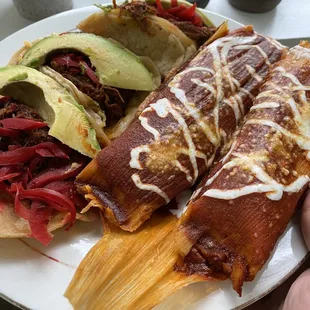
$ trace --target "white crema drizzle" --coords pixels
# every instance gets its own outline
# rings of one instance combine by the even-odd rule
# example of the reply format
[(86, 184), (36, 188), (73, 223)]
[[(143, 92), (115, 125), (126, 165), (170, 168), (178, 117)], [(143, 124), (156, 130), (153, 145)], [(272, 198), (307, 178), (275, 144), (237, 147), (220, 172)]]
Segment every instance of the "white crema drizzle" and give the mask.
[(267, 41), (279, 50), (281, 50), (285, 48), (287, 48), (278, 41), (271, 38), (267, 36), (265, 37), (267, 40)]
[(240, 45), (242, 46), (237, 46), (236, 49), (250, 49), (254, 47), (258, 50), (263, 57), (265, 61), (265, 62), (269, 67), (271, 64), (267, 55), (259, 45)]
[[(181, 150), (181, 153), (188, 155), (194, 171), (194, 177), (192, 177), (190, 171), (185, 167), (177, 160), (174, 160), (172, 163), (181, 171), (185, 174), (187, 179), (189, 183), (193, 184), (198, 176), (198, 168), (197, 161), (196, 157), (204, 159), (208, 164), (207, 158), (201, 151), (197, 151), (191, 136), (190, 131), (183, 116), (178, 112), (168, 99), (164, 98), (159, 100), (155, 103), (150, 105), (150, 107), (146, 108), (140, 116), (139, 118), (143, 127), (154, 136), (155, 141), (160, 141), (160, 135), (158, 131), (149, 125), (147, 118), (143, 115), (145, 111), (146, 112), (155, 111), (158, 116), (162, 118), (166, 118), (170, 112), (174, 118), (178, 123), (182, 130), (183, 134), (188, 146), (188, 150)], [(139, 170), (144, 170), (139, 159), (141, 153), (148, 153), (151, 151), (149, 145), (143, 145), (138, 147), (131, 150), (131, 154), (130, 167)], [(143, 190), (147, 190), (152, 191), (158, 194), (164, 198), (168, 203), (169, 201), (167, 194), (163, 192), (160, 188), (154, 185), (148, 184), (144, 184), (136, 173), (132, 177), (133, 181), (137, 187)]]
[(290, 48), (290, 53), (293, 53), (296, 57), (297, 59), (301, 58), (305, 58), (310, 59), (310, 53), (309, 48), (307, 48), (303, 47), (299, 45), (297, 46), (296, 46), (291, 49)]
[(280, 106), (281, 105), (277, 102), (273, 102), (269, 101), (271, 102), (265, 102), (257, 104), (253, 106), (252, 105), (251, 111), (254, 110), (269, 108), (279, 108)]
[(133, 174), (131, 178), (137, 187), (143, 190), (151, 191), (154, 192), (163, 198), (166, 202), (167, 203), (169, 203), (170, 200), (166, 193), (162, 191), (159, 187), (152, 184), (143, 183), (141, 180), (139, 175), (137, 174)]
[[(208, 167), (213, 163), (215, 152), (207, 156), (197, 149), (193, 141), (190, 130), (182, 114), (186, 114), (194, 119), (196, 123), (201, 129), (210, 143), (212, 143), (216, 150), (220, 145), (222, 136), (225, 136), (225, 132), (219, 128), (219, 108), (221, 101), (230, 105), (234, 112), (237, 123), (244, 113), (244, 107), (243, 100), (239, 93), (232, 96), (228, 99), (224, 99), (224, 82), (230, 85), (232, 94), (237, 91), (246, 93), (253, 100), (253, 95), (247, 90), (241, 87), (239, 81), (232, 76), (227, 59), (230, 50), (240, 45), (247, 49), (255, 47), (264, 58), (266, 63), (270, 64), (268, 57), (264, 51), (259, 47), (250, 44), (257, 40), (257, 35), (246, 37), (225, 37), (217, 40), (208, 46), (208, 51), (213, 55), (213, 69), (201, 66), (197, 66), (189, 68), (176, 75), (169, 84), (170, 91), (180, 102), (184, 106), (180, 107), (175, 106), (166, 98), (160, 99), (156, 103), (152, 104), (141, 113), (139, 119), (144, 129), (153, 135), (155, 143), (160, 141), (160, 134), (158, 130), (150, 125), (147, 114), (153, 110), (159, 117), (164, 118), (171, 114), (178, 124), (181, 130), (188, 146), (183, 149), (177, 151), (188, 156), (192, 167), (192, 169), (183, 166), (177, 159), (169, 162), (184, 173), (187, 180), (190, 184), (194, 184), (198, 177), (199, 173), (198, 169), (197, 158), (201, 158), (205, 161), (205, 165)], [(198, 78), (192, 78), (191, 82), (196, 85), (203, 88), (216, 98), (212, 114), (213, 118), (206, 118), (201, 112), (199, 107), (188, 99), (185, 92), (181, 87), (182, 78), (187, 74), (194, 71), (201, 72), (215, 78), (213, 83), (205, 82)], [(141, 145), (131, 151), (130, 167), (134, 169), (144, 170), (139, 158), (141, 153), (151, 153), (150, 145)], [(145, 184), (134, 174), (132, 179), (138, 188), (155, 192), (167, 201), (167, 195), (156, 186), (154, 187), (150, 184)], [(256, 73), (255, 69), (247, 65), (247, 69), (252, 76), (258, 80), (262, 78)], [(206, 51), (202, 51), (198, 56), (205, 57)], [(196, 57), (193, 63), (199, 62)]]
[(249, 65), (245, 65), (245, 67), (248, 71), (251, 74), (252, 78), (256, 79), (258, 82), (262, 82), (263, 79), (262, 78), (259, 74), (257, 74), (255, 69), (254, 69), (250, 66)]
[[(285, 185), (278, 182), (274, 179), (260, 166), (256, 163), (257, 157), (232, 151), (228, 153), (235, 157), (226, 163), (222, 162), (223, 166), (217, 173), (207, 180), (205, 186), (210, 186), (221, 173), (225, 169), (230, 169), (234, 167), (245, 167), (261, 184), (246, 185), (240, 188), (227, 190), (219, 189), (210, 189), (205, 191), (203, 195), (209, 197), (220, 199), (229, 200), (254, 193), (265, 193), (268, 198), (272, 200), (280, 200), (284, 192), (288, 192), (292, 193), (300, 191), (310, 180), (308, 175), (304, 175), (298, 176), (290, 185)], [(289, 106), (294, 116), (294, 120), (299, 130), (298, 135), (291, 132), (277, 123), (267, 119), (251, 119), (247, 121), (245, 125), (256, 124), (273, 128), (277, 132), (278, 132), (292, 140), (303, 150), (308, 151), (308, 159), (310, 159), (310, 126), (306, 114), (304, 118), (292, 96), (281, 96), (276, 94), (272, 94), (272, 90), (269, 89), (259, 95), (258, 98), (265, 98), (269, 101), (271, 96), (276, 99), (278, 95), (281, 102)], [(288, 87), (292, 93), (298, 85), (298, 91), (302, 92), (301, 97), (306, 98), (306, 92), (310, 86), (305, 86), (299, 81), (297, 77), (287, 72), (283, 67), (279, 67), (275, 70), (281, 72), (281, 75), (290, 79), (291, 83)], [(269, 108), (280, 108), (281, 104), (278, 102), (266, 101), (253, 106), (251, 110)], [(275, 85), (271, 81), (269, 84)], [(231, 147), (234, 148), (235, 144)]]

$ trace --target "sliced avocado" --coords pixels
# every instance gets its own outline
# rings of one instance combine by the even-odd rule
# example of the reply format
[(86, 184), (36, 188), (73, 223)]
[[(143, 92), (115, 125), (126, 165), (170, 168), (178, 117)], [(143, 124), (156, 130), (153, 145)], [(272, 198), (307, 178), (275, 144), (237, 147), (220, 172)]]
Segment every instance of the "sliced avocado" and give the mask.
[(101, 83), (105, 85), (127, 89), (150, 91), (156, 88), (152, 75), (136, 55), (123, 48), (122, 46), (115, 44), (109, 40), (103, 38), (92, 34), (80, 33), (70, 33), (61, 35), (55, 34), (45, 38), (36, 43), (24, 54), (23, 58), (20, 62), (21, 65), (37, 68), (46, 63), (46, 57), (52, 52), (60, 50), (76, 50), (88, 56), (92, 64), (96, 69), (96, 73)]
[(92, 158), (99, 152), (100, 147), (96, 138), (95, 131), (91, 128), (86, 116), (84, 108), (78, 104), (72, 96), (53, 79), (34, 69), (19, 65), (14, 66), (9, 66), (0, 68), (0, 94), (6, 96), (12, 97), (20, 102), (32, 107), (36, 109), (43, 119), (50, 126), (49, 134), (65, 144), (83, 154)]

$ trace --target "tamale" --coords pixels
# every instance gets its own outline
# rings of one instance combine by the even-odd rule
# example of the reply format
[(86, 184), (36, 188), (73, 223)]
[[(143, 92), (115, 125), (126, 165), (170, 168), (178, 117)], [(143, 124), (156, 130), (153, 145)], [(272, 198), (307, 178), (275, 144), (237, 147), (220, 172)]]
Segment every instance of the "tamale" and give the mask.
[[(93, 249), (82, 265), (92, 270), (100, 263), (105, 268), (96, 271), (101, 274), (96, 287), (87, 292), (86, 281), (90, 282), (94, 278), (92, 274), (80, 267), (67, 292), (67, 296), (77, 309), (82, 309), (86, 305), (94, 305), (94, 309), (108, 309), (104, 306), (111, 296), (117, 296), (108, 308), (127, 309), (150, 309), (171, 292), (189, 283), (203, 280), (231, 278), (235, 290), (240, 294), (244, 281), (252, 281), (268, 259), (278, 239), (285, 229), (294, 212), (299, 200), (307, 189), (310, 177), (310, 44), (304, 42), (290, 50), (288, 54), (274, 66), (268, 79), (261, 89), (252, 108), (226, 156), (213, 168), (209, 176), (203, 180), (191, 199), (186, 211), (177, 222), (173, 219), (161, 220), (151, 235), (144, 239), (134, 233), (124, 239), (136, 237), (134, 242), (136, 249), (128, 255), (129, 260), (136, 257), (145, 243), (156, 245), (149, 249), (149, 253), (144, 251), (140, 261), (130, 266), (130, 273), (126, 275), (126, 280), (118, 282), (117, 291), (108, 286), (124, 270), (119, 270), (114, 262), (104, 263), (99, 254), (93, 262), (88, 258), (97, 254), (98, 249)], [(110, 256), (127, 258), (122, 252), (110, 251), (113, 239), (110, 244), (106, 244), (99, 248), (102, 253), (108, 252)], [(101, 289), (105, 287), (105, 294), (96, 298)], [(108, 277), (101, 275), (108, 270), (112, 270)], [(164, 232), (165, 224), (174, 226)], [(138, 232), (149, 233), (147, 228)], [(185, 281), (183, 276), (188, 276), (189, 281)]]
[(255, 33), (250, 25), (232, 32), (228, 35), (215, 41), (201, 49), (200, 53), (175, 76), (163, 83), (162, 87), (150, 95), (143, 104), (144, 109), (137, 120), (116, 140), (99, 154), (79, 175), (76, 182), (78, 189), (90, 202), (89, 206), (99, 206), (111, 222), (125, 230), (134, 231), (158, 208), (166, 204), (183, 191), (191, 187), (209, 169), (223, 144), (229, 141), (239, 122), (252, 105), (254, 97), (268, 74), (271, 64), (280, 59), (285, 49), (274, 40)]
[[(231, 278), (234, 288), (240, 295), (243, 281), (252, 281), (268, 259), (278, 239), (285, 229), (295, 210), (299, 200), (308, 187), (310, 170), (310, 44), (304, 43), (291, 49), (287, 56), (273, 67), (269, 78), (262, 88), (237, 138), (226, 157), (215, 167), (209, 177), (202, 181), (201, 186), (194, 195), (185, 214), (178, 225), (179, 233), (187, 235), (194, 246), (177, 269), (188, 274), (213, 274), (215, 270)], [(199, 265), (194, 263), (197, 253), (204, 259), (204, 263)]]

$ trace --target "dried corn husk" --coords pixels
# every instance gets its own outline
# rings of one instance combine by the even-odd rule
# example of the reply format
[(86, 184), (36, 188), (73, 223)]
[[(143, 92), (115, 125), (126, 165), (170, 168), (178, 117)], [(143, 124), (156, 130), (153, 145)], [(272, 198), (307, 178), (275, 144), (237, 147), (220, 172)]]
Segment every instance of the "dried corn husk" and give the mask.
[[(180, 233), (176, 240), (174, 230), (177, 220), (173, 215), (164, 216), (156, 213), (150, 221), (135, 233), (131, 233), (121, 230), (110, 224), (104, 236), (91, 250), (80, 265), (65, 294), (75, 309), (150, 309), (160, 302), (165, 298), (188, 284), (206, 280), (198, 275), (187, 275), (174, 271), (174, 265), (184, 255), (183, 250), (191, 246), (189, 239)], [(210, 285), (210, 291), (214, 291), (214, 286)]]

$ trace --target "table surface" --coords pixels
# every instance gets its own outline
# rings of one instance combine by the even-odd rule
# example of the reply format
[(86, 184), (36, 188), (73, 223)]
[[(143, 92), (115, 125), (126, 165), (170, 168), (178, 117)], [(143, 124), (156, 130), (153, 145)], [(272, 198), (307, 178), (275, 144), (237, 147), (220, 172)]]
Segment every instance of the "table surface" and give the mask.
[[(244, 24), (253, 24), (256, 30), (261, 33), (279, 39), (284, 39), (310, 37), (309, 23), (310, 9), (310, 0), (284, 0), (273, 10), (269, 12), (261, 14), (246, 13), (233, 8), (228, 2), (227, 0), (210, 0), (207, 9), (216, 13), (224, 15)], [(0, 40), (1, 40), (18, 30), (32, 23), (32, 22), (21, 17), (13, 5), (12, 0), (0, 0)], [(78, 8), (91, 5), (97, 1), (95, 0), (73, 0), (73, 8)], [(111, 1), (107, 0), (101, 1), (99, 0), (98, 2), (106, 3)]]
[[(305, 38), (310, 37), (309, 19), (310, 13), (310, 0), (284, 0), (273, 10), (269, 12), (261, 14), (253, 14), (240, 11), (230, 6), (227, 0), (210, 0), (207, 9), (214, 12), (228, 17), (244, 24), (253, 24), (256, 30), (261, 33), (279, 39)], [(0, 40), (1, 40), (22, 28), (33, 23), (19, 15), (11, 0), (0, 0)], [(286, 294), (292, 282), (306, 267), (310, 267), (310, 259), (306, 264), (294, 275), (279, 288), (259, 302), (248, 308), (248, 310), (258, 310), (264, 307), (270, 309), (277, 309), (281, 303), (283, 298)], [(78, 8), (91, 5), (97, 1), (91, 0), (73, 0), (73, 8)], [(0, 310), (11, 310), (16, 309), (15, 307), (0, 299)], [(110, 2), (105, 0), (97, 2), (105, 3)], [(273, 302), (271, 302), (271, 296), (273, 296)]]

